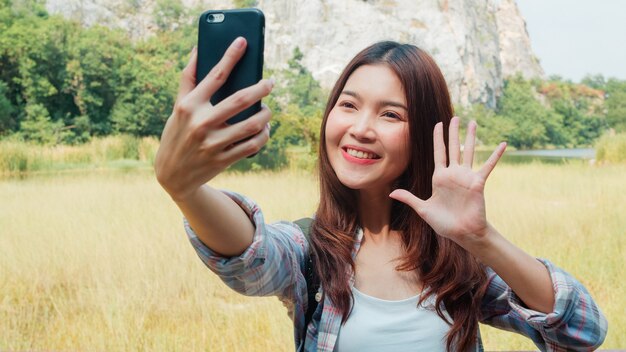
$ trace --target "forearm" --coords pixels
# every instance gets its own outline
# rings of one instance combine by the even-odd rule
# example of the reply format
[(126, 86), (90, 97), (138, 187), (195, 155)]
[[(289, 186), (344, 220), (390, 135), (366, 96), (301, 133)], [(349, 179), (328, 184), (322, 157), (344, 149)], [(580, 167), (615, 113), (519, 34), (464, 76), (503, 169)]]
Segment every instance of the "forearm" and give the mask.
[(464, 247), (480, 260), (484, 264), (492, 268), (506, 283), (521, 300), (531, 309), (545, 313), (552, 312), (554, 305), (554, 291), (549, 273), (543, 264), (504, 238), (496, 229), (489, 225), (489, 229), (483, 239)]
[(248, 216), (234, 201), (220, 191), (216, 190), (205, 184), (192, 194), (184, 199), (173, 199), (182, 212), (199, 239), (208, 247), (215, 252), (226, 257), (238, 256), (251, 245), (255, 228)]

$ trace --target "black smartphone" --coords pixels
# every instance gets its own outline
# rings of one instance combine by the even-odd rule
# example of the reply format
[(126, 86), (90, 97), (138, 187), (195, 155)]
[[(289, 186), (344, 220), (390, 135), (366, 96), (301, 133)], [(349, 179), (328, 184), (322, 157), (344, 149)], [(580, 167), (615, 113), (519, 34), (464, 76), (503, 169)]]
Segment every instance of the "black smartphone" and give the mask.
[[(241, 89), (248, 87), (255, 84), (262, 79), (263, 69), (264, 36), (265, 22), (264, 14), (257, 9), (234, 9), (230, 10), (210, 10), (203, 13), (199, 20), (198, 43), (197, 47), (198, 53), (196, 79), (197, 85), (221, 59), (227, 49), (237, 37), (244, 37), (247, 42), (246, 52), (236, 65), (222, 87), (212, 96), (210, 101), (214, 105)], [(260, 101), (229, 119), (227, 123), (232, 124), (242, 121), (257, 113), (261, 108)]]

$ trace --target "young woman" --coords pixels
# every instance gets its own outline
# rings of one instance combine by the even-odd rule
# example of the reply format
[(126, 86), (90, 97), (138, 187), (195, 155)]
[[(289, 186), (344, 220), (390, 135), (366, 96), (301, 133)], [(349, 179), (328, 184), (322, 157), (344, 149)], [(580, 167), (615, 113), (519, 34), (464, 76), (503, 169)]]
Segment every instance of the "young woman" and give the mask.
[[(323, 119), (319, 155), (320, 199), (308, 242), (299, 227), (289, 221), (266, 225), (261, 210), (249, 199), (236, 193), (215, 190), (206, 183), (234, 162), (258, 151), (268, 139), (270, 113), (266, 107), (248, 120), (231, 126), (224, 121), (270, 93), (274, 82), (265, 79), (212, 107), (208, 99), (221, 85), (245, 50), (245, 39), (237, 39), (221, 61), (196, 88), (195, 84), (196, 52), (184, 70), (174, 111), (165, 127), (155, 164), (156, 177), (185, 215), (185, 228), (192, 243), (204, 263), (234, 290), (246, 295), (277, 295), (285, 304), (294, 323), (295, 342), (297, 351), (482, 351), (478, 321), (529, 336), (540, 349), (549, 351), (592, 350), (603, 342), (607, 328), (606, 320), (584, 287), (575, 279), (546, 260), (535, 259), (506, 240), (486, 219), (484, 184), (507, 145), (502, 142), (481, 169), (472, 170), (476, 124), (470, 122), (461, 158), (459, 119), (455, 117), (444, 78), (432, 58), (415, 46), (390, 42), (378, 42), (359, 53), (346, 67), (331, 93)], [(316, 254), (314, 265), (321, 281), (321, 300), (307, 327), (303, 317), (309, 304), (303, 271), (311, 250)]]

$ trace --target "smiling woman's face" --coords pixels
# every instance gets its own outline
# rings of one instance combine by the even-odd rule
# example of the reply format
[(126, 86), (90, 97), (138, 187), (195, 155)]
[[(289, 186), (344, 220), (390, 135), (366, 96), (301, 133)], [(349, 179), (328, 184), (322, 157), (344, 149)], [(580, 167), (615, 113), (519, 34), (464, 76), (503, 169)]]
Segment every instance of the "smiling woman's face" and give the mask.
[(406, 169), (409, 157), (408, 142), (409, 133), (407, 104), (402, 84), (394, 72), (385, 65), (364, 65), (355, 70), (348, 79), (335, 105), (329, 114), (325, 128), (327, 153), (331, 165), (341, 183), (352, 189), (390, 191), (393, 183)]

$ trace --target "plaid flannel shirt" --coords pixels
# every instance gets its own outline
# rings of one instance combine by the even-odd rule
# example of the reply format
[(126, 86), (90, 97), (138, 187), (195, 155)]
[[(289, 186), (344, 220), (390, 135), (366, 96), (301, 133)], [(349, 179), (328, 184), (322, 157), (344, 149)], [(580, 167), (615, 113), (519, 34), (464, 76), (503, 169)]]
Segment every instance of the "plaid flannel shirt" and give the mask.
[[(184, 224), (188, 237), (200, 258), (210, 270), (216, 273), (225, 284), (237, 292), (249, 296), (277, 296), (285, 305), (294, 324), (295, 351), (309, 351), (330, 352), (334, 350), (341, 323), (341, 315), (327, 297), (318, 306), (304, 336), (304, 318), (308, 303), (306, 280), (303, 275), (305, 262), (308, 258), (309, 245), (299, 227), (293, 223), (284, 221), (266, 225), (262, 213), (256, 204), (246, 197), (232, 192), (223, 191), (245, 211), (256, 227), (252, 243), (240, 256), (227, 258), (218, 255), (200, 241), (185, 218)], [(585, 351), (594, 350), (602, 344), (606, 335), (608, 322), (586, 289), (572, 276), (543, 259), (539, 259), (549, 271), (555, 292), (555, 303), (553, 312), (547, 314), (528, 309), (502, 279), (492, 270), (488, 268), (489, 285), (481, 306), (480, 322), (527, 336), (543, 351)], [(362, 231), (358, 232), (353, 258), (358, 251), (362, 237)], [(473, 351), (483, 351), (479, 332)]]

